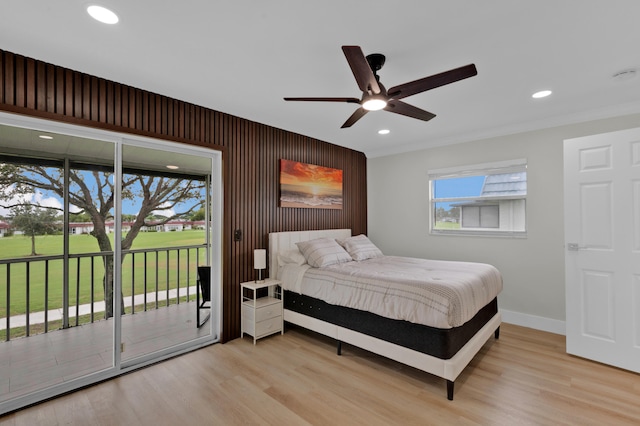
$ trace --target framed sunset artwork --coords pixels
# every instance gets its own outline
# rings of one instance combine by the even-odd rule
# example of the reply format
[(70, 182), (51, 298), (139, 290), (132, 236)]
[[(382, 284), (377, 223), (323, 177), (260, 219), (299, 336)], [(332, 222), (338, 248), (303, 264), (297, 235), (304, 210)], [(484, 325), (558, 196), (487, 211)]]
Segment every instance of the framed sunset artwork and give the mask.
[(336, 209), (342, 209), (343, 201), (343, 192), (342, 188), (343, 178), (343, 170), (336, 169), (293, 161), (280, 159), (280, 207)]

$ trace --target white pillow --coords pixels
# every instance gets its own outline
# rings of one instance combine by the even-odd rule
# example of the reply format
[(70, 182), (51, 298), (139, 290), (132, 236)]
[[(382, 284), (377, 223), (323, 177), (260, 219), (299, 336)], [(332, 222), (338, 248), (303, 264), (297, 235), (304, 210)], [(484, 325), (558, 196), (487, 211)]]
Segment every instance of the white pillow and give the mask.
[(351, 257), (334, 239), (328, 238), (320, 238), (312, 240), (296, 243), (300, 251), (310, 266), (318, 268), (335, 264), (352, 261)]
[(355, 236), (340, 240), (338, 240), (339, 244), (342, 245), (353, 259), (353, 260), (360, 261), (383, 256), (383, 254), (380, 249), (371, 242), (365, 235), (361, 234), (362, 235)]
[(280, 266), (287, 264), (303, 265), (307, 262), (305, 258), (300, 251), (296, 247), (296, 249), (289, 250), (279, 254), (278, 257), (278, 262)]

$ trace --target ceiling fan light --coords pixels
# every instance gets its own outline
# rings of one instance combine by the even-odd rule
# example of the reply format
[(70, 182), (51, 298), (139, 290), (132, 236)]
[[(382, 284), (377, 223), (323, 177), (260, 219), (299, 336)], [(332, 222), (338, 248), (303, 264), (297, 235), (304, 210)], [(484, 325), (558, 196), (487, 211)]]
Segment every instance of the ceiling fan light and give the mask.
[(386, 107), (387, 106), (387, 102), (385, 100), (377, 98), (371, 98), (364, 102), (363, 102), (362, 106), (365, 110), (372, 111), (380, 110)]

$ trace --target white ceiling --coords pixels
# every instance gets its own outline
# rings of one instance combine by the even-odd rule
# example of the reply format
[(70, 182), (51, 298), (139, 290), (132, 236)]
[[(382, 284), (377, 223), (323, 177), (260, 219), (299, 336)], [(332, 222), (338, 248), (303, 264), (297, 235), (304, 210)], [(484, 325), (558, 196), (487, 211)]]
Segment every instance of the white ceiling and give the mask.
[[(605, 117), (640, 112), (640, 75), (626, 81), (615, 81), (613, 73), (640, 66), (640, 0), (452, 0), (368, 1), (228, 0), (96, 0), (117, 13), (121, 21), (113, 26), (97, 23), (86, 14), (86, 0), (2, 0), (0, 15), (0, 48), (17, 53), (361, 151), (371, 157)], [(371, 112), (349, 129), (339, 128), (356, 108), (354, 104), (285, 102), (282, 97), (319, 96), (357, 97), (361, 95), (340, 46), (360, 45), (365, 53), (383, 53), (388, 59), (379, 74), (384, 85), (389, 87), (471, 63), (477, 65), (478, 76), (403, 99), (438, 116), (426, 123), (384, 111)], [(541, 89), (553, 89), (553, 96), (535, 101), (530, 95)], [(376, 134), (381, 127), (392, 130), (388, 136)]]
[[(113, 165), (115, 153), (114, 143), (97, 139), (100, 135), (101, 131), (96, 131), (93, 137), (73, 136), (60, 132), (45, 131), (16, 126), (0, 124), (0, 162), (3, 154), (14, 155), (21, 159), (25, 157), (44, 158), (51, 160), (62, 160), (67, 158), (75, 162), (109, 166)], [(125, 143), (123, 147), (123, 167), (129, 169), (139, 169), (160, 172), (164, 175), (172, 174), (205, 176), (211, 174), (211, 157), (182, 153), (167, 149), (141, 147)], [(176, 170), (167, 168), (167, 165), (177, 166)], [(42, 136), (47, 136), (52, 139), (42, 139)]]

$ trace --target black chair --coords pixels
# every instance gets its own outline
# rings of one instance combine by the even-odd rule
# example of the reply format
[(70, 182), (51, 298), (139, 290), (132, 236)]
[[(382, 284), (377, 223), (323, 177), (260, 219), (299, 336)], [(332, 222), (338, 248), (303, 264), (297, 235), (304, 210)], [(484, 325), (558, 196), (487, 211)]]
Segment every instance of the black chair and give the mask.
[[(197, 279), (198, 285), (196, 290), (197, 298), (197, 327), (199, 328), (204, 325), (211, 315), (211, 296), (210, 292), (211, 282), (211, 266), (197, 266)], [(202, 321), (200, 313), (201, 309), (209, 309), (209, 312)]]

